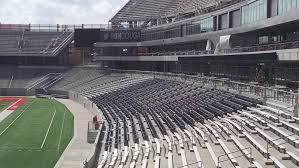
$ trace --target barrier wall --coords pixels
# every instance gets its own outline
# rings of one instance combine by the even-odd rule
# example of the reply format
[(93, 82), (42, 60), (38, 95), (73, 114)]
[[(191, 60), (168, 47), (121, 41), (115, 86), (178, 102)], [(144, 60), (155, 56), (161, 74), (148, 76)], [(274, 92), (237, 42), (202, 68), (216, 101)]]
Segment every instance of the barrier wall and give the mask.
[(53, 94), (60, 96), (67, 96), (70, 94), (66, 91), (56, 90), (47, 90), (47, 92), (45, 93), (45, 91), (41, 89), (33, 90), (35, 89), (28, 90), (25, 88), (0, 88), (0, 96), (35, 96), (37, 94), (48, 94), (52, 95)]
[[(97, 137), (93, 145), (93, 147), (92, 151), (88, 157), (84, 162), (84, 168), (93, 168), (97, 162), (96, 158), (98, 149), (98, 144), (100, 143), (99, 139), (100, 140), (101, 131), (99, 131), (97, 135)], [(103, 128), (102, 126), (100, 130), (104, 129)]]
[(0, 88), (0, 96), (34, 96), (35, 94), (35, 90), (28, 90), (24, 88)]
[[(97, 115), (99, 120), (102, 121), (103, 121), (103, 116), (101, 112), (96, 105), (85, 97), (81, 96), (79, 93), (73, 92), (69, 92), (69, 99), (70, 99), (80, 104), (85, 108), (94, 114)], [(90, 168), (94, 167), (95, 163), (97, 163), (97, 160), (96, 160), (98, 152), (97, 151), (99, 150), (98, 145), (100, 145), (100, 133), (102, 132), (103, 126), (104, 125), (102, 125), (100, 130), (97, 135), (97, 137), (95, 141), (93, 149), (91, 153), (88, 158), (87, 157), (84, 164), (84, 168)]]
[(99, 119), (99, 120), (103, 120), (103, 116), (100, 114), (102, 114), (100, 109), (98, 109), (98, 107), (92, 102), (85, 97), (80, 95), (79, 93), (73, 92), (69, 92), (68, 96), (70, 97), (68, 98), (80, 104), (85, 108), (91, 112), (96, 115), (98, 115)]
[(47, 94), (54, 95), (52, 94), (57, 95), (58, 98), (61, 97), (61, 99), (64, 95), (66, 99), (67, 97), (68, 99), (69, 93), (68, 91), (56, 90), (47, 90)]

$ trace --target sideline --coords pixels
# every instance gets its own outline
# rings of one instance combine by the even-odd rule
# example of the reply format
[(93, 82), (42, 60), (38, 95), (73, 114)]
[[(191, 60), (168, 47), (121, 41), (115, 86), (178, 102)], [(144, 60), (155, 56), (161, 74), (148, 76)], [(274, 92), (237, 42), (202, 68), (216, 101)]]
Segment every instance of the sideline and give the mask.
[(59, 141), (57, 149), (58, 153), (60, 151), (60, 147), (62, 135), (63, 132), (65, 119), (66, 108), (64, 105), (64, 114), (62, 124), (61, 130), (59, 138)]
[(53, 122), (55, 116), (57, 111), (55, 105), (55, 104), (50, 103), (53, 105), (54, 105), (54, 109), (55, 109), (50, 123), (45, 136), (42, 144), (40, 148), (42, 149), (45, 143), (49, 132)]

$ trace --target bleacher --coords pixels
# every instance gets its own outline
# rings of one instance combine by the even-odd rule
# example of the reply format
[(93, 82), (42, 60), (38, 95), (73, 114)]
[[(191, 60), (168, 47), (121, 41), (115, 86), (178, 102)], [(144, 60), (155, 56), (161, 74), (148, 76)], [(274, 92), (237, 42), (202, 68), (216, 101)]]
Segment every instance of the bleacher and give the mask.
[(274, 107), (265, 105), (259, 100), (228, 92), (215, 89), (208, 89), (190, 81), (178, 81), (154, 78), (119, 76), (115, 74), (107, 75), (102, 76), (91, 78), (87, 76), (76, 82), (72, 85), (66, 83), (71, 83), (79, 78), (70, 80), (65, 83), (68, 89), (75, 90), (95, 103), (102, 112), (104, 119), (104, 125), (106, 129), (102, 129), (101, 150), (98, 160), (98, 167), (153, 167), (157, 168), (168, 167), (245, 167), (264, 167), (268, 168), (281, 167), (297, 167), (299, 153), (297, 152), (299, 126), (296, 119), (286, 112), (279, 111)]
[(73, 32), (44, 32), (24, 31), (2, 30), (0, 32), (0, 56), (57, 56), (61, 50), (65, 48), (73, 39)]
[(51, 82), (52, 82), (57, 78), (62, 75), (65, 71), (65, 69), (45, 68), (35, 68), (25, 67), (9, 66), (1, 65), (0, 70), (0, 88), (25, 88), (30, 90), (31, 89), (42, 88), (48, 86), (50, 87)]
[(123, 79), (127, 78), (126, 77), (120, 74), (111, 74), (107, 75), (93, 68), (84, 67), (84, 68), (80, 67), (76, 68), (76, 67), (67, 71), (63, 76), (63, 80), (62, 80), (55, 84), (52, 88), (54, 90), (73, 91), (77, 92), (82, 93), (98, 88), (102, 85), (104, 85), (107, 83), (113, 83), (113, 81), (117, 81)]
[[(252, 99), (217, 90), (208, 90), (194, 84), (188, 84), (180, 82), (157, 79), (148, 79), (126, 87), (105, 93), (95, 93), (90, 99), (97, 104), (103, 113), (108, 130), (104, 139), (103, 154), (100, 158), (99, 163), (99, 167), (125, 167), (126, 165), (146, 167), (166, 167), (170, 165), (174, 167), (188, 167), (191, 162), (194, 167), (201, 165), (205, 167), (217, 167), (217, 157), (226, 153), (224, 152), (235, 151), (229, 148), (234, 144), (227, 145), (225, 141), (219, 140), (221, 133), (216, 131), (215, 127), (211, 124), (210, 120), (216, 120), (230, 113), (235, 112), (239, 109), (246, 109), (247, 105), (256, 106), (257, 101)], [(241, 159), (241, 163), (231, 153), (230, 157), (235, 163), (225, 162), (222, 163), (223, 167), (232, 167), (233, 165), (244, 163), (249, 166), (254, 163)], [(201, 130), (203, 131), (203, 136), (210, 134), (210, 136), (215, 136), (212, 143), (203, 139), (197, 139)], [(130, 149), (129, 156), (125, 153), (125, 158), (129, 158), (132, 153), (131, 159), (126, 159), (121, 162), (123, 151)], [(204, 150), (210, 152), (210, 158), (206, 160), (206, 156), (202, 155)], [(169, 151), (161, 146), (171, 146)], [(200, 148), (203, 143), (205, 148)], [(172, 139), (168, 143), (166, 139)], [(115, 157), (119, 158), (115, 162)], [(219, 124), (223, 121), (219, 120)], [(238, 149), (235, 145), (234, 149)], [(192, 152), (196, 152), (195, 156)]]

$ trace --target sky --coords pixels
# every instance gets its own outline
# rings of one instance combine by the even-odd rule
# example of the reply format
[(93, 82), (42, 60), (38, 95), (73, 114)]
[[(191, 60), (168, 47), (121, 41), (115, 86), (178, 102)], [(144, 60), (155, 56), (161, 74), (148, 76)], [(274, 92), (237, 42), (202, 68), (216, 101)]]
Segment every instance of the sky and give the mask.
[(3, 24), (29, 24), (27, 23), (36, 24), (106, 24), (111, 17), (123, 6), (129, 0), (0, 0), (0, 22)]

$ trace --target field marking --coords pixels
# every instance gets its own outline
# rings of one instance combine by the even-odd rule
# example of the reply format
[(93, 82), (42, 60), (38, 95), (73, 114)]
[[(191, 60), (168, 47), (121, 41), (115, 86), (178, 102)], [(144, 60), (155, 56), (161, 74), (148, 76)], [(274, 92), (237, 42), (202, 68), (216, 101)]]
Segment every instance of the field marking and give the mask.
[[(21, 98), (19, 99), (8, 106), (4, 111), (9, 109), (15, 105), (20, 101), (23, 99)], [(11, 109), (10, 111), (12, 111)], [(14, 111), (15, 111), (15, 110), (14, 109)]]
[(0, 149), (0, 151), (44, 151), (42, 152), (47, 151), (55, 151), (58, 149), (51, 149), (43, 150), (39, 148), (29, 147), (17, 147), (5, 146), (1, 146)]
[(53, 122), (55, 116), (57, 111), (55, 105), (56, 104), (53, 104), (55, 109), (50, 123), (49, 125), (45, 136), (41, 146), (40, 148), (42, 149), (45, 143), (49, 132)]
[(61, 130), (59, 138), (59, 142), (58, 145), (57, 150), (59, 153), (61, 141), (62, 135), (63, 130), (64, 126), (65, 119), (66, 107), (64, 107), (64, 114), (62, 124)]
[(23, 113), (28, 110), (29, 106), (30, 108), (31, 106), (36, 100), (34, 100), (31, 104), (26, 107), (14, 120), (1, 132), (0, 135), (1, 137), (6, 131), (7, 130), (8, 130), (13, 123), (21, 116), (22, 116)]

